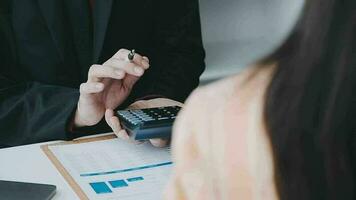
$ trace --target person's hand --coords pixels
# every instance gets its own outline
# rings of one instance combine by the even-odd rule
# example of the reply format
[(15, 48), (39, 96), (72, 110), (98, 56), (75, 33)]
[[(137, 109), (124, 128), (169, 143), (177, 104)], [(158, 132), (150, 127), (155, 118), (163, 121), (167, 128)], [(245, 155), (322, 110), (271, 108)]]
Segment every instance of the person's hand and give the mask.
[(112, 110), (116, 108), (127, 98), (130, 93), (132, 88), (134, 85), (149, 67), (149, 59), (136, 53), (132, 62), (128, 61), (128, 55), (130, 51), (125, 49), (121, 49), (111, 58), (101, 65), (92, 65), (89, 70), (87, 82), (80, 85), (80, 95), (73, 123), (74, 127), (92, 126), (97, 124), (104, 116), (106, 108)]
[[(158, 98), (154, 99), (148, 100), (143, 100), (137, 101), (129, 106), (128, 109), (139, 109), (150, 108), (166, 106), (183, 106), (183, 104), (179, 102), (170, 99), (162, 98)], [(123, 129), (121, 127), (119, 119), (114, 115), (114, 111), (111, 109), (107, 109), (105, 113), (105, 119), (108, 124), (112, 129), (115, 134), (120, 138), (125, 139), (129, 139), (127, 132)], [(163, 147), (167, 145), (168, 144), (168, 140), (160, 139), (150, 139), (150, 141), (154, 146), (159, 147)]]

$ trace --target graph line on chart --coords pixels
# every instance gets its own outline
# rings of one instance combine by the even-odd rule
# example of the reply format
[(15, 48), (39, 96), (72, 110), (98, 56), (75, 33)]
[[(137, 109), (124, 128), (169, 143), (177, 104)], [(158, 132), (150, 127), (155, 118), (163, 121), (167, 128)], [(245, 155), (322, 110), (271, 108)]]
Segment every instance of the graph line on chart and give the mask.
[(81, 177), (87, 177), (94, 176), (105, 175), (119, 173), (129, 172), (134, 171), (146, 169), (159, 167), (173, 164), (173, 162), (163, 162), (165, 163), (161, 163), (155, 164), (142, 166), (130, 168), (124, 169), (115, 170), (103, 172), (88, 173), (80, 174)]

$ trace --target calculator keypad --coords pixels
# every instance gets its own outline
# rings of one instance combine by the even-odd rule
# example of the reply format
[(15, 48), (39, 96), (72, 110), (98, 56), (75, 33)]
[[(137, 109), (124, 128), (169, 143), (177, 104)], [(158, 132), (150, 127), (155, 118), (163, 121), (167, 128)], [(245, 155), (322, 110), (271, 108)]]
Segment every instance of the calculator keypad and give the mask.
[(157, 125), (168, 123), (172, 123), (176, 117), (180, 109), (180, 107), (176, 106), (171, 106), (167, 107), (151, 108), (146, 109), (128, 110), (122, 110), (117, 112), (119, 116), (120, 117), (131, 124), (131, 125), (138, 126), (138, 125), (143, 127)]

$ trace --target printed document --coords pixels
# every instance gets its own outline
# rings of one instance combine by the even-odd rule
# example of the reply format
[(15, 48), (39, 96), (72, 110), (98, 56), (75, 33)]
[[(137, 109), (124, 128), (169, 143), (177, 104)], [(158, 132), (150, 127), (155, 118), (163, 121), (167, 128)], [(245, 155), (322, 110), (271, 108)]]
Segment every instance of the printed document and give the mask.
[(49, 149), (86, 195), (89, 199), (124, 200), (139, 200), (137, 199), (154, 200), (161, 199), (163, 192), (168, 180), (172, 166), (172, 163), (169, 148), (157, 148), (148, 143), (135, 144), (115, 138), (111, 139), (73, 144), (59, 145), (49, 146)]

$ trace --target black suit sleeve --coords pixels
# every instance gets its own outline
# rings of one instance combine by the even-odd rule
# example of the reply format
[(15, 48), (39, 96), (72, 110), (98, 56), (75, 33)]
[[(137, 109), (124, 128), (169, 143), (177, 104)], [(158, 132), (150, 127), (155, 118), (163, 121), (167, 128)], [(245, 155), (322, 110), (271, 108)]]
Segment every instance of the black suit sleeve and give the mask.
[(20, 69), (16, 62), (13, 35), (10, 27), (7, 23), (10, 21), (4, 19), (4, 15), (0, 14), (0, 105), (0, 147), (6, 147), (45, 141), (56, 139), (71, 139), (71, 135), (67, 131), (67, 123), (72, 114), (77, 102), (79, 94), (75, 89), (48, 85), (29, 81), (24, 78), (25, 71)]
[(184, 101), (193, 89), (199, 85), (199, 78), (205, 68), (204, 58), (205, 54), (202, 43), (201, 29), (198, 0), (156, 0), (154, 4), (155, 8), (154, 27), (154, 46), (151, 51), (150, 60), (151, 67), (145, 76), (151, 77), (140, 81), (137, 85), (141, 84), (141, 88), (146, 88), (138, 95), (138, 98), (151, 95), (158, 95), (180, 101)]

